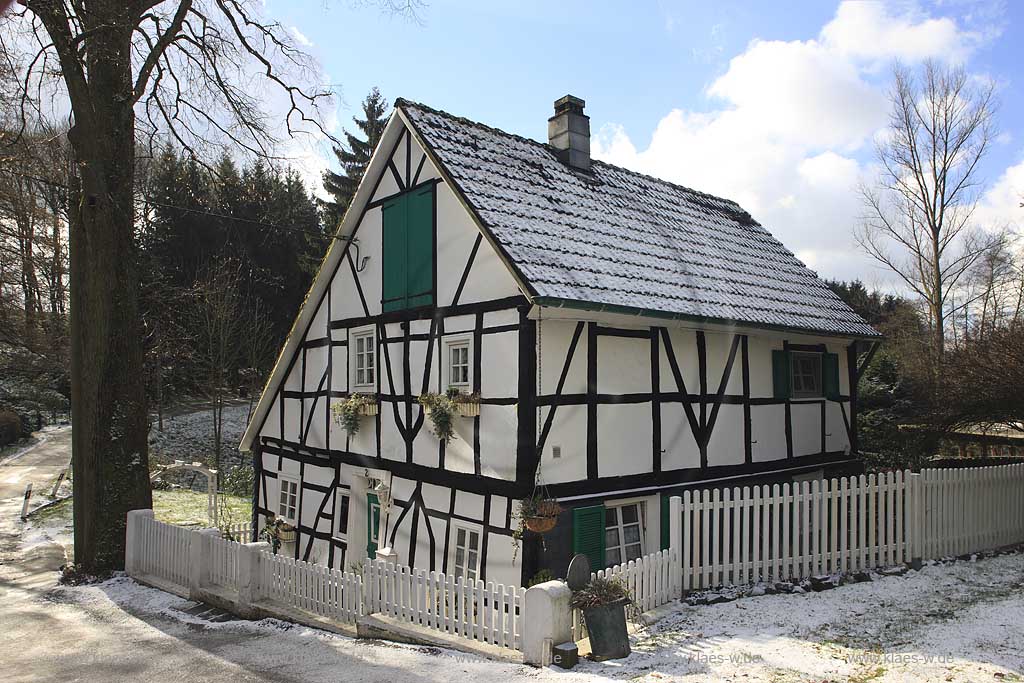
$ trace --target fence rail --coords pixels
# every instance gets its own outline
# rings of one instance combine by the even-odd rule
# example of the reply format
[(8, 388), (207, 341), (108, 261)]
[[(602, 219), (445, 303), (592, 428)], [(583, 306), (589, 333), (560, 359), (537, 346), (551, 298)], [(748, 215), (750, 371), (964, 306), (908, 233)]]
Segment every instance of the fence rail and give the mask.
[(800, 580), (815, 575), (854, 571), (981, 550), (1024, 540), (1024, 464), (962, 470), (924, 470), (921, 475), (903, 471), (764, 486), (688, 491), (670, 500), (670, 538), (681, 559), (681, 591), (762, 581)]
[(525, 588), (481, 581), (468, 581), (448, 575), (378, 562), (366, 564), (366, 578), (369, 584), (369, 602), (371, 610), (411, 623), (455, 635), (512, 649), (522, 649), (522, 622)]
[(341, 571), (269, 553), (265, 544), (243, 544), (231, 539), (233, 532), (219, 538), (216, 530), (192, 530), (155, 521), (150, 511), (136, 511), (148, 514), (129, 514), (126, 563), (129, 575), (145, 579), (157, 578), (161, 586), (198, 600), (223, 600), (246, 612), (258, 609), (260, 613), (294, 618), (306, 615), (344, 625), (353, 625), (363, 615), (377, 613), (440, 632), (513, 650), (523, 650), (525, 588), (458, 579), (450, 575), (413, 569), (376, 560), (367, 560), (360, 573)]

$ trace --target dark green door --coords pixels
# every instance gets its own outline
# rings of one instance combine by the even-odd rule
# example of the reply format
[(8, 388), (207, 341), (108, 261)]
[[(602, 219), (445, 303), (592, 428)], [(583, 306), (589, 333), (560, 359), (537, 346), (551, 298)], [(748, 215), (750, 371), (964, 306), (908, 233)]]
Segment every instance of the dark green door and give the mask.
[(380, 516), (380, 507), (379, 500), (376, 494), (372, 493), (367, 493), (367, 555), (370, 559), (374, 558), (378, 547), (378, 536)]

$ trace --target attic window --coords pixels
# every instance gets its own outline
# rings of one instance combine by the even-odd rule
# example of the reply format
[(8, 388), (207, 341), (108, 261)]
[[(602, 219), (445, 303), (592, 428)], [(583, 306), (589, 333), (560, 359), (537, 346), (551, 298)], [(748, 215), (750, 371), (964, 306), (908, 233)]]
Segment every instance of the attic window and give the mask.
[(404, 193), (383, 204), (383, 285), (382, 308), (384, 312), (397, 311), (434, 304), (434, 226), (435, 186), (432, 184)]

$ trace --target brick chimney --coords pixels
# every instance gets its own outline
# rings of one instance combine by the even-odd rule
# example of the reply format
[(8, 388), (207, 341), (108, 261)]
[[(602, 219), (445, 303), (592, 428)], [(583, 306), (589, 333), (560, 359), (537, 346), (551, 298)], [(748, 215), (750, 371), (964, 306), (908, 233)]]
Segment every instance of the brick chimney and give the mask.
[(583, 113), (585, 101), (571, 95), (567, 95), (554, 102), (555, 115), (548, 119), (549, 143), (555, 150), (559, 160), (571, 167), (588, 172), (591, 170), (590, 141), (590, 128), (589, 117)]

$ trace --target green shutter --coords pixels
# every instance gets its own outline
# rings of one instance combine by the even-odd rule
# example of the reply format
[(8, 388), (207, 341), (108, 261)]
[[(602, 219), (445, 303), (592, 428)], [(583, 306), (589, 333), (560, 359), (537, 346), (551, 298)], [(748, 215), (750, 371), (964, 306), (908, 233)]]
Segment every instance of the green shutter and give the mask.
[(784, 350), (772, 350), (773, 391), (774, 399), (786, 399), (790, 398), (790, 379), (789, 356), (788, 352)]
[(661, 493), (661, 519), (660, 523), (661, 549), (664, 550), (668, 549), (670, 545), (670, 493)]
[(583, 554), (588, 557), (593, 571), (605, 568), (605, 509), (603, 505), (586, 507), (573, 509), (573, 554)]
[(837, 354), (829, 353), (824, 353), (822, 360), (823, 388), (825, 397), (834, 400), (838, 400), (840, 394), (839, 371), (839, 360)]
[(408, 262), (407, 301), (408, 308), (433, 304), (434, 234), (434, 186), (428, 186), (427, 188), (413, 191), (408, 197), (407, 264)]
[(407, 210), (407, 196), (401, 196), (383, 206), (383, 283), (382, 304), (383, 312), (401, 310), (407, 307), (407, 273), (408, 269), (407, 256), (408, 229)]

